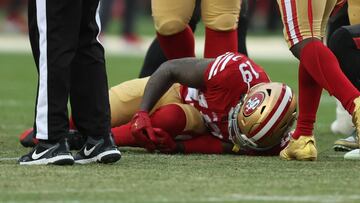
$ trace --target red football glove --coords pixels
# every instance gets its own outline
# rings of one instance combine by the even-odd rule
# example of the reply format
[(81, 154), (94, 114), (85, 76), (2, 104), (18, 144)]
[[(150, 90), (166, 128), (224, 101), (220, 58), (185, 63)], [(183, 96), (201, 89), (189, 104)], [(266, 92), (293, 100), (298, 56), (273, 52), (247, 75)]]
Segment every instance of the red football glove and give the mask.
[(146, 149), (151, 152), (155, 150), (156, 148), (154, 142), (156, 142), (156, 138), (152, 127), (150, 118), (148, 112), (144, 111), (138, 111), (133, 117), (131, 123), (131, 132), (135, 139), (138, 144)]
[(154, 143), (155, 143), (156, 147), (160, 152), (165, 153), (172, 153), (176, 152), (176, 143), (170, 134), (160, 128), (153, 128), (155, 135), (157, 139)]

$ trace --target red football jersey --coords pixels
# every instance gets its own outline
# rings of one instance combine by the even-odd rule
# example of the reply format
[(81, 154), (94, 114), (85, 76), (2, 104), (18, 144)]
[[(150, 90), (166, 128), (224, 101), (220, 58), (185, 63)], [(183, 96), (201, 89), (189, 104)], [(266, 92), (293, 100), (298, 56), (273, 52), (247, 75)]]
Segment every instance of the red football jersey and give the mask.
[(200, 111), (207, 126), (212, 135), (226, 142), (230, 142), (228, 132), (228, 114), (232, 107), (235, 107), (239, 102), (242, 96), (248, 92), (251, 87), (257, 84), (270, 81), (269, 77), (261, 67), (244, 55), (237, 53), (232, 53), (228, 52), (218, 57), (211, 63), (209, 65), (204, 74), (205, 88), (198, 89), (182, 86), (180, 93), (184, 103), (187, 103), (192, 105)]

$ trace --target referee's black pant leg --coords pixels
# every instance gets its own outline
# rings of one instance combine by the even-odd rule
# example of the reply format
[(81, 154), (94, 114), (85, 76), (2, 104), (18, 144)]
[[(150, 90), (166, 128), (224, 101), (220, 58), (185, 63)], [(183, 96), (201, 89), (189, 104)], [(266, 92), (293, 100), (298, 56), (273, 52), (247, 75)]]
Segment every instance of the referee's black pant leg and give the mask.
[(55, 142), (65, 136), (68, 130), (68, 120), (67, 105), (70, 87), (70, 70), (71, 64), (77, 50), (80, 22), (81, 4), (81, 0), (29, 0), (29, 21), (30, 39), (34, 56), (37, 66), (39, 75), (38, 88), (38, 92), (36, 100), (34, 128), (36, 132), (36, 137), (41, 140), (47, 140), (50, 142)]
[(99, 4), (99, 0), (88, 0), (83, 1), (81, 26), (80, 33), (79, 45), (76, 57), (72, 64), (70, 100), (71, 100), (72, 114), (75, 124), (82, 134), (96, 138), (106, 135), (110, 132), (110, 111), (107, 76), (105, 67), (104, 50), (102, 46), (98, 40), (98, 36), (100, 32), (100, 20), (98, 10)]

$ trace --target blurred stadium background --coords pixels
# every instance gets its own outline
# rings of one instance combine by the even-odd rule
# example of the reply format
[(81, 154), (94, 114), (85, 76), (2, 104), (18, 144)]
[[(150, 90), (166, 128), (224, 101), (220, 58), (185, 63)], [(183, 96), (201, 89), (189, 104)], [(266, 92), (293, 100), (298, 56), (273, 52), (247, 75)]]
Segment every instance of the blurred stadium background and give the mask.
[[(151, 16), (150, 0), (104, 0), (112, 3), (112, 7), (108, 9), (109, 15), (104, 16), (103, 28), (102, 39), (108, 55), (120, 55), (143, 56), (155, 34)], [(250, 24), (249, 35), (247, 42), (251, 57), (260, 58), (289, 59), (293, 59), (282, 37), (282, 27), (275, 0), (257, 1), (255, 12), (252, 15)], [(27, 35), (27, 25), (26, 0), (0, 0), (0, 33), (0, 51), (8, 53), (10, 52), (17, 53), (30, 53), (30, 47)], [(196, 44), (196, 52), (199, 57), (202, 57), (203, 47), (204, 26), (200, 23), (195, 33), (197, 37)], [(127, 18), (125, 13), (127, 2), (131, 2), (131, 9), (134, 14)], [(270, 52), (274, 51), (275, 47), (277, 51), (270, 56)], [(104, 8), (104, 12), (108, 10)]]
[[(316, 132), (319, 150), (319, 161), (313, 163), (297, 162), (284, 162), (275, 157), (251, 157), (203, 155), (173, 155), (147, 154), (143, 150), (122, 148), (123, 159), (115, 165), (99, 165), (63, 167), (44, 166), (36, 167), (21, 167), (16, 164), (17, 157), (29, 150), (21, 147), (18, 141), (18, 136), (23, 130), (32, 126), (36, 82), (36, 71), (30, 49), (26, 28), (26, 0), (0, 0), (0, 202), (173, 202), (360, 202), (360, 196), (358, 192), (360, 187), (359, 162), (342, 160), (343, 154), (331, 151), (332, 143), (341, 136), (332, 134), (329, 127), (335, 116), (335, 101), (324, 91), (317, 119)], [(110, 20), (106, 30), (101, 36), (106, 51), (107, 67), (110, 85), (114, 85), (126, 80), (137, 77), (147, 48), (155, 35), (150, 10), (150, 0), (129, 0), (135, 2), (133, 31), (126, 35), (121, 31), (124, 23), (125, 0), (114, 0), (111, 10)], [(249, 55), (265, 68), (274, 81), (287, 82), (297, 93), (297, 62), (288, 50), (287, 46), (283, 39), (281, 22), (273, 0), (259, 0), (252, 18), (247, 40)], [(196, 52), (198, 57), (202, 57), (204, 28), (199, 24), (196, 34)]]

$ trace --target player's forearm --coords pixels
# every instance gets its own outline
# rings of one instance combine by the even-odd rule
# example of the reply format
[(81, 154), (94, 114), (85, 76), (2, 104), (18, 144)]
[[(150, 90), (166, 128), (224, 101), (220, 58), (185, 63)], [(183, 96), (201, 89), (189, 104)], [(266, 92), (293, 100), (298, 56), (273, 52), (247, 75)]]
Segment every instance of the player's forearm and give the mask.
[(170, 87), (174, 82), (172, 76), (168, 63), (164, 63), (149, 79), (149, 80), (145, 88), (143, 98), (140, 106), (140, 110), (147, 111), (149, 112), (154, 106), (156, 103), (161, 97)]
[(162, 64), (157, 71), (153, 73), (148, 82), (146, 86), (142, 102), (140, 106), (141, 110), (150, 111), (163, 94), (168, 90), (173, 83), (180, 83), (187, 86), (197, 88), (204, 86), (203, 75), (208, 65), (213, 59), (182, 58), (168, 61)]

